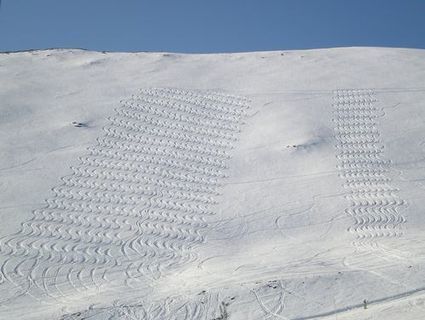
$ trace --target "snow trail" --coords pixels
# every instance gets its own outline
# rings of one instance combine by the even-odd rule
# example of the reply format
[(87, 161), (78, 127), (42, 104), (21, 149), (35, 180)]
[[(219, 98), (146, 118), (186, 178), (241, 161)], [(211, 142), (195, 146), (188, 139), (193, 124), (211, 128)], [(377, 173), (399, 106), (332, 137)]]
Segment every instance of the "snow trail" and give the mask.
[(158, 278), (164, 269), (178, 266), (195, 258), (189, 248), (204, 241), (202, 230), (207, 227), (205, 217), (213, 214), (212, 207), (216, 202), (214, 198), (223, 179), (232, 147), (238, 136), (243, 118), (248, 107), (247, 99), (210, 92), (192, 91), (176, 89), (150, 89), (143, 90), (124, 103), (110, 119), (110, 123), (104, 128), (105, 135), (98, 140), (96, 145), (88, 149), (89, 154), (80, 158), (80, 164), (72, 169), (73, 173), (63, 178), (61, 184), (53, 189), (54, 196), (46, 200), (47, 204), (45, 208), (35, 210), (32, 219), (23, 223), (20, 232), (1, 240), (1, 253), (7, 257), (2, 267), (2, 277), (15, 287), (13, 295), (17, 296), (25, 292), (40, 297), (60, 298), (75, 290), (98, 288), (107, 281), (107, 275), (113, 272), (126, 276), (122, 281), (131, 286), (145, 278)]
[(407, 220), (399, 210), (405, 205), (405, 201), (396, 196), (399, 190), (391, 185), (391, 179), (386, 175), (392, 163), (384, 159), (383, 154), (384, 146), (380, 138), (379, 125), (379, 118), (384, 116), (383, 109), (378, 107), (374, 91), (367, 89), (354, 89), (352, 90), (335, 90), (334, 95), (334, 115), (337, 156), (339, 163), (340, 176), (345, 180), (344, 187), (348, 189), (350, 193), (345, 197), (351, 202), (350, 207), (346, 209), (346, 213), (354, 218), (354, 225), (348, 229), (356, 235), (356, 244), (376, 244), (376, 239), (382, 237), (391, 237), (400, 236), (402, 232), (401, 225)]

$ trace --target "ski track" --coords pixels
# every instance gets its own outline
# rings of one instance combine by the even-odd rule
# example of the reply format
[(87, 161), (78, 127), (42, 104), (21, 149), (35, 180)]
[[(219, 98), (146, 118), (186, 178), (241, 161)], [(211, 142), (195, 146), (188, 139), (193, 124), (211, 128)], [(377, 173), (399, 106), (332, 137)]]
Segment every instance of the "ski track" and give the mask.
[(84, 319), (89, 319), (95, 315), (110, 319), (124, 319), (129, 320), (133, 319), (154, 320), (224, 320), (231, 319), (234, 311), (242, 306), (246, 309), (246, 303), (250, 304), (247, 316), (247, 319), (282, 319), (287, 320), (289, 319), (281, 314), (285, 311), (285, 300), (288, 293), (280, 280), (274, 280), (259, 284), (252, 287), (243, 287), (241, 291), (236, 295), (232, 292), (221, 289), (209, 291), (204, 290), (194, 295), (181, 295), (165, 298), (167, 299), (156, 301), (140, 301), (134, 305), (126, 305), (116, 304), (111, 306), (84, 310), (76, 313), (68, 314), (62, 316), (61, 320)]
[(136, 305), (121, 305), (117, 304), (112, 307), (88, 310), (62, 316), (60, 320), (84, 319), (88, 319), (94, 316), (102, 315), (110, 319), (121, 319), (136, 320), (140, 319), (149, 320), (187, 320), (191, 319), (208, 320), (228, 320), (226, 308), (230, 303), (220, 299), (220, 294), (203, 293), (194, 297), (178, 296), (165, 299), (165, 300), (153, 302), (141, 302)]
[(337, 155), (339, 173), (345, 182), (343, 186), (349, 190), (347, 197), (351, 204), (346, 210), (347, 214), (353, 217), (355, 223), (348, 229), (356, 236), (355, 245), (376, 245), (379, 238), (388, 237), (396, 237), (402, 234), (402, 224), (407, 221), (400, 211), (407, 204), (397, 196), (398, 189), (391, 185), (391, 179), (386, 175), (392, 163), (383, 157), (384, 147), (379, 129), (379, 119), (384, 116), (384, 110), (378, 106), (374, 91), (369, 89), (358, 89), (356, 90), (335, 90), (333, 105)]
[[(1, 239), (0, 249), (5, 261), (1, 267), (0, 288), (4, 302), (24, 294), (45, 298), (55, 299), (66, 296), (67, 292), (82, 291), (92, 288), (98, 288), (107, 281), (108, 274), (125, 275), (123, 282), (130, 287), (142, 278), (157, 278), (165, 268), (175, 267), (195, 259), (189, 248), (204, 241), (202, 230), (207, 227), (206, 217), (213, 214), (212, 210), (221, 182), (226, 176), (227, 162), (234, 144), (237, 140), (249, 105), (247, 99), (218, 93), (175, 89), (145, 89), (123, 102), (104, 130), (105, 134), (97, 140), (96, 144), (88, 149), (88, 155), (81, 157), (79, 165), (71, 168), (72, 174), (62, 178), (62, 183), (53, 189), (53, 196), (46, 200), (46, 206), (33, 212), (32, 219), (23, 223), (19, 233)], [(182, 319), (196, 317), (199, 307), (188, 305), (180, 311)]]

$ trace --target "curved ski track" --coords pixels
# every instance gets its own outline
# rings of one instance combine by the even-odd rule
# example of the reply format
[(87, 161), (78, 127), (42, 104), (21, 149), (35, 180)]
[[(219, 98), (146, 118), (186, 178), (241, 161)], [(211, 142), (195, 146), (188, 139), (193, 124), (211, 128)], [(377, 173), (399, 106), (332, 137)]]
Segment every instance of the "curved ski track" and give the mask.
[(405, 201), (397, 197), (398, 189), (391, 186), (391, 180), (387, 175), (391, 162), (384, 159), (383, 154), (384, 146), (380, 138), (379, 123), (379, 118), (385, 115), (382, 109), (376, 105), (377, 100), (373, 91), (366, 89), (357, 90), (335, 90), (333, 103), (335, 132), (337, 142), (336, 147), (337, 151), (338, 167), (341, 176), (345, 181), (344, 187), (351, 191), (347, 197), (351, 203), (350, 207), (346, 209), (346, 213), (354, 218), (354, 224), (348, 229), (356, 235), (356, 244), (372, 244), (377, 238), (400, 236), (402, 231), (401, 226), (406, 220), (399, 210), (405, 205)]
[(61, 184), (53, 189), (53, 196), (46, 200), (46, 206), (35, 211), (32, 219), (23, 223), (20, 232), (1, 240), (0, 249), (5, 261), (1, 266), (0, 289), (2, 297), (9, 296), (4, 302), (23, 294), (28, 294), (41, 299), (47, 296), (55, 298), (65, 296), (70, 289), (98, 288), (108, 280), (108, 275), (114, 273), (114, 279), (124, 274), (123, 281), (130, 286), (143, 277), (157, 278), (163, 269), (182, 264), (194, 258), (190, 252), (191, 246), (204, 241), (202, 231), (206, 226), (205, 217), (213, 214), (211, 207), (216, 203), (214, 199), (225, 173), (233, 144), (237, 140), (243, 118), (248, 108), (248, 101), (244, 98), (216, 93), (175, 89), (147, 89), (125, 101), (104, 129), (105, 133), (72, 170), (72, 174), (63, 178)]

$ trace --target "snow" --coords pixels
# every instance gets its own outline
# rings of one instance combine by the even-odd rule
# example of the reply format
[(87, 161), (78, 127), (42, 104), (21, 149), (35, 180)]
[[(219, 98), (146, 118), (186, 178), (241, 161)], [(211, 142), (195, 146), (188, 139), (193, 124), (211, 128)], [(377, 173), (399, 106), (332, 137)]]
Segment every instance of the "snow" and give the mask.
[(62, 49), (0, 54), (0, 305), (0, 319), (389, 319), (421, 319), (425, 303), (424, 167), (425, 155), (425, 50), (374, 48), (339, 48), (333, 49), (226, 54), (104, 53)]

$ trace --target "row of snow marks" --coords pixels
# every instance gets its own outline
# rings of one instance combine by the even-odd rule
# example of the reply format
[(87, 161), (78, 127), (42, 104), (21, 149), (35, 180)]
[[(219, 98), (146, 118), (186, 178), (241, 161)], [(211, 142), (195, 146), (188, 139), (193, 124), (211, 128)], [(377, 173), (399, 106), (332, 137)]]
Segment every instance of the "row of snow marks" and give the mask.
[[(198, 136), (182, 135), (171, 133), (170, 136), (165, 135), (160, 135), (158, 128), (152, 128), (144, 127), (139, 131), (136, 130), (136, 134), (140, 134), (140, 131), (146, 131), (148, 135), (152, 134), (155, 137), (169, 140), (170, 141), (161, 143), (158, 147), (168, 147), (167, 150), (177, 155), (182, 152), (182, 150), (186, 151), (194, 150), (197, 155), (203, 150), (198, 147), (202, 145), (204, 149), (202, 153), (210, 153), (209, 148), (210, 148), (218, 155), (222, 154), (220, 158), (227, 159), (229, 156), (226, 151), (227, 147), (218, 140), (212, 139), (207, 139)], [(134, 149), (134, 144), (132, 145), (126, 146), (127, 142), (129, 144), (133, 143), (140, 144), (143, 140), (138, 143), (132, 139), (131, 140), (116, 136), (116, 129), (115, 133), (100, 139), (98, 147), (115, 149), (114, 148), (124, 145), (123, 147), (127, 149), (131, 147)], [(135, 151), (139, 152), (143, 151), (158, 154), (155, 150), (157, 148), (150, 145), (148, 143), (146, 148), (142, 143)], [(195, 161), (202, 157), (199, 155), (192, 157), (188, 157)], [(182, 147), (182, 142), (189, 145), (185, 148)], [(177, 150), (174, 151), (172, 147), (174, 143)], [(105, 130), (109, 131), (108, 126)], [(180, 140), (180, 144), (176, 143)], [(178, 150), (178, 145), (181, 150)], [(150, 138), (143, 138), (147, 140)], [(155, 133), (151, 132), (158, 131)]]
[[(107, 164), (108, 170), (97, 170), (97, 167), (88, 167), (84, 168), (76, 167), (72, 169), (77, 175), (85, 177), (96, 177), (105, 179), (109, 178), (116, 181), (123, 181), (123, 183), (130, 183), (128, 182), (136, 183), (141, 180), (141, 175), (147, 178), (150, 177), (156, 177), (160, 179), (188, 183), (192, 184), (195, 189), (198, 185), (200, 189), (202, 186), (208, 189), (207, 187), (216, 187), (220, 186), (220, 180), (214, 177), (207, 177), (197, 174), (188, 173), (183, 171), (175, 171), (166, 169), (162, 169), (155, 166), (144, 166), (136, 173), (121, 167), (117, 168), (112, 163)], [(137, 199), (133, 199), (133, 203), (137, 201)], [(124, 201), (117, 201), (119, 202), (124, 203)]]
[(372, 91), (367, 92), (363, 91), (363, 94), (355, 93), (352, 91), (348, 93), (344, 93), (340, 91), (335, 93), (335, 100), (338, 102), (352, 102), (356, 104), (359, 104), (367, 102), (377, 102), (375, 95), (376, 94)]
[(202, 238), (196, 235), (190, 235), (184, 234), (181, 230), (177, 231), (165, 226), (165, 223), (162, 227), (157, 223), (153, 222), (150, 226), (145, 224), (146, 225), (138, 225), (141, 232), (140, 234), (132, 238), (131, 241), (128, 241), (130, 248), (133, 245), (137, 245), (144, 249), (147, 248), (158, 250), (174, 252), (178, 252), (181, 250), (188, 249), (190, 244), (202, 242)]
[(379, 108), (374, 107), (365, 105), (365, 106), (353, 108), (351, 105), (347, 105), (341, 108), (337, 103), (334, 107), (336, 111), (339, 115), (340, 120), (350, 121), (354, 116), (361, 116), (375, 118), (380, 115), (381, 109)]
[(109, 118), (110, 123), (121, 126), (138, 130), (142, 127), (149, 126), (156, 128), (162, 128), (166, 132), (173, 132), (173, 130), (189, 135), (193, 134), (198, 135), (202, 135), (211, 139), (219, 139), (235, 141), (236, 139), (233, 133), (217, 129), (206, 128), (202, 126), (195, 126), (188, 124), (184, 124), (171, 120), (167, 120), (162, 117), (145, 115), (139, 116), (134, 115), (130, 116), (122, 114), (117, 115)]
[[(113, 245), (109, 237), (104, 230), (87, 228), (82, 232), (66, 225), (52, 223), (46, 226), (41, 222), (28, 222), (23, 228), (30, 231), (23, 236), (19, 236), (9, 239), (5, 244), (10, 250), (10, 255), (17, 256), (36, 257), (41, 261), (63, 261), (76, 258), (70, 257), (75, 253), (77, 257), (86, 260), (94, 259), (95, 261), (101, 260), (106, 262), (110, 259), (102, 253), (98, 253), (100, 249)], [(92, 253), (88, 248), (90, 247), (94, 248)], [(37, 253), (43, 254), (37, 257)], [(74, 245), (79, 244), (84, 247)]]
[[(114, 137), (106, 137), (101, 139), (100, 143), (102, 147), (114, 148), (114, 146), (123, 146), (119, 149), (125, 148), (124, 147), (128, 150), (139, 152), (144, 151), (149, 154), (160, 154), (164, 155), (164, 152), (185, 153), (190, 154), (194, 156), (199, 155), (206, 157), (216, 157), (219, 159), (223, 159), (225, 160), (229, 158), (228, 150), (221, 150), (215, 146), (213, 146), (209, 149), (205, 146), (200, 146), (196, 144), (191, 145), (187, 145), (187, 143), (170, 141), (158, 143), (157, 145), (148, 143), (144, 143), (144, 141), (129, 141), (126, 139), (122, 139)], [(125, 145), (122, 143), (125, 142)]]
[(87, 163), (92, 163), (100, 159), (104, 161), (113, 161), (123, 167), (133, 168), (133, 170), (138, 169), (134, 166), (141, 166), (146, 164), (155, 165), (168, 168), (169, 169), (185, 170), (191, 172), (222, 178), (226, 178), (227, 174), (220, 168), (217, 168), (212, 166), (199, 163), (194, 163), (190, 161), (177, 159), (154, 154), (140, 154), (136, 152), (134, 153), (129, 152), (127, 153), (122, 152), (116, 153), (111, 153), (106, 150), (92, 150), (92, 154), (90, 158), (86, 158), (83, 160)]
[(355, 113), (351, 114), (343, 114), (339, 115), (335, 122), (340, 123), (348, 124), (352, 122), (354, 124), (358, 124), (356, 123), (363, 122), (368, 123), (375, 122), (377, 118), (381, 117), (381, 115), (379, 114), (358, 114)]
[(178, 88), (151, 88), (149, 89), (141, 89), (141, 92), (156, 92), (178, 94), (182, 94), (186, 96), (193, 97), (202, 97), (202, 98), (220, 102), (228, 104), (235, 104), (239, 105), (244, 108), (249, 108), (249, 99), (245, 97), (233, 95), (226, 93), (222, 93), (214, 91), (209, 91), (189, 90)]
[(336, 101), (334, 103), (339, 109), (348, 108), (357, 109), (361, 109), (366, 107), (370, 107), (374, 102), (378, 102), (376, 98), (366, 97), (359, 98), (345, 97), (336, 97), (334, 101)]
[(375, 97), (375, 91), (372, 89), (365, 88), (353, 89), (349, 88), (351, 89), (338, 89), (334, 91), (334, 98), (346, 97), (349, 98), (358, 98), (371, 97)]
[(145, 185), (127, 184), (121, 184), (113, 180), (112, 181), (104, 179), (98, 179), (83, 177), (69, 176), (64, 178), (63, 177), (64, 184), (66, 187), (74, 189), (77, 188), (97, 190), (117, 192), (124, 192), (128, 194), (151, 195), (152, 191), (150, 187)]
[(342, 132), (338, 130), (336, 130), (338, 133), (338, 140), (343, 141), (351, 141), (356, 140), (369, 141), (377, 143), (379, 139), (380, 136), (378, 131), (370, 129), (366, 131), (366, 130), (362, 132), (356, 131), (358, 130), (358, 126), (351, 126), (350, 128), (354, 131), (352, 132)]
[(178, 180), (202, 184), (207, 184), (220, 185), (219, 176), (211, 175), (207, 172), (193, 172), (175, 167), (167, 168), (161, 165), (151, 164), (145, 163), (137, 168), (129, 162), (118, 161), (114, 160), (102, 159), (97, 158), (90, 163), (86, 163), (86, 167), (82, 169), (80, 168), (72, 168), (76, 172), (86, 172), (101, 176), (117, 176), (116, 178), (120, 179), (121, 178), (130, 172), (137, 173), (133, 171), (136, 170), (138, 174), (153, 174), (160, 175), (164, 178), (169, 177), (167, 178)]
[(365, 192), (371, 192), (370, 190), (382, 189), (389, 187), (390, 183), (391, 183), (391, 179), (387, 177), (366, 176), (362, 177), (352, 178), (349, 173), (341, 173), (340, 177), (345, 179), (343, 186), (350, 189), (351, 191), (355, 192), (363, 190), (368, 190)]
[(337, 124), (334, 128), (335, 131), (340, 133), (343, 134), (351, 134), (366, 135), (371, 133), (372, 132), (377, 134), (379, 133), (378, 129), (376, 125), (372, 123), (360, 125), (345, 124), (339, 123), (341, 124)]
[[(357, 160), (368, 160), (372, 163), (376, 160), (381, 160), (382, 148), (377, 148), (369, 150), (365, 150), (361, 149), (356, 150), (355, 148), (349, 147), (350, 148), (340, 150), (337, 156), (337, 159), (342, 160), (352, 160), (353, 162)], [(336, 149), (340, 149), (342, 148), (338, 148)]]
[(224, 124), (241, 124), (241, 116), (220, 112), (212, 112), (206, 108), (197, 104), (178, 101), (173, 101), (165, 99), (158, 99), (153, 97), (147, 96), (140, 96), (135, 99), (126, 103), (132, 104), (134, 108), (138, 108), (142, 110), (148, 105), (153, 106), (157, 108), (166, 108), (171, 111), (176, 111), (183, 112), (191, 116), (198, 117), (211, 120), (218, 120)]
[(152, 116), (162, 117), (166, 119), (171, 120), (174, 122), (190, 125), (202, 126), (206, 128), (211, 128), (215, 130), (219, 129), (231, 132), (240, 132), (241, 128), (240, 124), (231, 122), (219, 121), (213, 118), (211, 119), (207, 117), (191, 113), (178, 110), (171, 110), (167, 108), (138, 103), (140, 104), (135, 105), (129, 104), (123, 105), (121, 109), (118, 110), (118, 114), (139, 119), (147, 115)]
[(81, 288), (98, 287), (101, 285), (100, 280), (96, 273), (99, 268), (99, 263), (87, 264), (85, 262), (81, 262), (78, 264), (59, 262), (60, 263), (38, 264), (33, 270), (32, 274), (30, 275), (32, 283), (33, 283), (42, 291), (38, 294), (44, 294), (52, 298), (65, 297), (70, 290), (81, 290)]
[[(121, 246), (125, 238), (134, 233), (134, 225), (138, 218), (133, 210), (129, 212), (128, 207), (121, 205), (113, 206), (104, 204), (100, 207), (92, 204), (88, 205), (80, 201), (81, 206), (75, 201), (67, 200), (61, 207), (57, 206), (55, 209), (56, 212), (63, 212), (62, 217), (68, 217), (75, 216), (73, 225), (66, 225), (66, 232), (57, 234), (55, 241), (62, 239), (66, 241), (88, 246), (94, 242), (96, 246), (105, 245), (112, 249)], [(85, 216), (88, 221), (96, 217), (100, 220), (111, 221), (109, 225), (107, 224), (103, 227), (94, 225), (89, 222), (83, 226), (77, 221), (81, 219), (81, 216)], [(78, 207), (82, 210), (74, 211), (71, 215), (67, 209), (71, 206)], [(72, 249), (81, 249), (77, 246)], [(90, 241), (86, 241), (89, 236)], [(64, 219), (61, 220), (62, 225)], [(75, 227), (78, 230), (74, 231)]]
[(142, 96), (150, 96), (163, 99), (179, 101), (191, 104), (200, 105), (204, 108), (209, 110), (212, 112), (218, 112), (236, 115), (241, 115), (245, 113), (249, 107), (249, 101), (245, 100), (235, 99), (221, 95), (207, 95), (193, 91), (169, 89), (156, 89), (152, 90), (142, 90), (140, 94)]
[(191, 138), (190, 136), (177, 138), (176, 137), (158, 136), (154, 134), (150, 135), (143, 134), (139, 132), (135, 132), (129, 131), (124, 128), (108, 127), (106, 129), (107, 135), (99, 140), (99, 146), (109, 147), (113, 144), (129, 144), (133, 143), (146, 145), (152, 147), (165, 147), (177, 151), (190, 151), (208, 155), (221, 157), (225, 159), (229, 157), (228, 151), (232, 149), (230, 142), (222, 143), (218, 140), (214, 141), (210, 139), (204, 139), (201, 137)]
[(137, 224), (139, 228), (145, 231), (143, 235), (155, 235), (164, 239), (169, 238), (174, 238), (178, 240), (185, 240), (189, 238), (197, 239), (196, 241), (200, 240), (201, 238), (200, 230), (194, 230), (192, 225), (186, 226), (177, 222), (169, 221), (148, 220)]
[(389, 165), (391, 164), (391, 161), (382, 159), (376, 159), (372, 160), (366, 159), (338, 159), (340, 160), (338, 166), (337, 164), (337, 168), (340, 170), (361, 170), (371, 168), (383, 169), (387, 170)]
[[(376, 132), (376, 119), (368, 117), (356, 118), (351, 118), (339, 119), (336, 115), (332, 120), (335, 124), (334, 128), (336, 132), (339, 131), (338, 128), (342, 128), (346, 130), (354, 131), (354, 133), (363, 134), (367, 134), (372, 132)], [(336, 111), (333, 113), (337, 115)]]
[(130, 205), (135, 205), (147, 198), (141, 198), (140, 194), (135, 191), (131, 192), (123, 192), (123, 190), (109, 190), (105, 188), (77, 188), (66, 186), (59, 186), (52, 189), (55, 195), (59, 199), (64, 198), (69, 199), (84, 200), (102, 203), (124, 203)]
[[(130, 132), (139, 133), (156, 137), (160, 137), (168, 139), (173, 139), (179, 141), (183, 141), (187, 143), (194, 143), (215, 146), (225, 146), (229, 143), (233, 143), (237, 138), (231, 134), (211, 134), (205, 135), (200, 132), (195, 131), (202, 131), (195, 128), (190, 128), (186, 130), (178, 130), (174, 128), (171, 128), (161, 123), (156, 124), (154, 123), (142, 123), (141, 121), (133, 120), (129, 120), (123, 117), (115, 117), (110, 119), (110, 126), (123, 128)], [(110, 129), (107, 125), (106, 130)]]
[(200, 99), (196, 97), (187, 97), (181, 96), (174, 94), (167, 94), (163, 96), (168, 100), (173, 102), (182, 103), (194, 107), (201, 107), (211, 113), (222, 114), (229, 116), (239, 117), (243, 117), (246, 113), (247, 109), (245, 105), (231, 102), (231, 101), (227, 102), (219, 101), (215, 99)]
[(392, 162), (382, 159), (384, 146), (381, 141), (378, 126), (378, 119), (384, 115), (381, 108), (375, 106), (376, 99), (372, 90), (360, 90), (336, 90), (334, 97), (334, 116), (337, 157), (339, 163), (337, 167), (340, 171), (340, 175), (345, 181), (344, 186), (352, 191), (345, 197), (350, 201), (351, 206), (345, 212), (353, 217), (354, 225), (349, 228), (363, 244), (365, 239), (373, 239), (377, 237), (399, 236), (401, 232), (400, 225), (405, 222), (405, 218), (399, 214), (399, 208), (404, 206), (405, 202), (397, 197), (398, 189), (391, 187), (391, 179), (386, 175)]
[(170, 163), (185, 163), (193, 168), (205, 167), (207, 173), (210, 174), (207, 170), (216, 171), (216, 175), (222, 174), (222, 170), (227, 168), (226, 159), (211, 157), (207, 156), (191, 151), (177, 150), (173, 150), (170, 148), (165, 148), (145, 147), (137, 143), (133, 143), (129, 145), (121, 143), (119, 140), (115, 140), (109, 139), (102, 140), (102, 145), (90, 148), (91, 155), (101, 155), (107, 158), (112, 158), (131, 161), (135, 160), (142, 161), (147, 158), (152, 157), (160, 161)]
[(372, 177), (377, 177), (381, 176), (389, 170), (386, 168), (378, 168), (374, 169), (369, 166), (365, 166), (367, 167), (361, 167), (345, 168), (343, 172), (339, 175), (342, 177), (347, 178), (353, 178)]
[[(99, 258), (93, 258), (86, 248), (85, 251), (88, 252), (85, 256), (80, 255), (71, 261), (65, 259), (64, 255), (58, 253), (54, 247), (57, 241), (49, 243), (43, 242), (38, 250), (39, 251), (36, 257), (29, 254), (25, 255), (23, 260), (19, 255), (19, 259), (13, 262), (14, 255), (10, 255), (3, 265), (2, 271), (6, 274), (9, 279), (18, 277), (29, 281), (31, 285), (31, 290), (30, 295), (40, 297), (47, 295), (51, 297), (55, 297), (49, 293), (51, 290), (51, 286), (56, 287), (58, 281), (56, 281), (61, 270), (65, 269), (67, 265), (75, 265), (80, 268), (80, 272), (82, 271), (81, 266), (87, 264), (86, 268), (87, 270), (101, 264), (106, 264), (104, 257), (106, 253), (101, 253), (99, 247), (92, 248), (92, 251), (97, 251)], [(46, 282), (46, 279), (53, 282), (52, 286)], [(11, 265), (11, 266), (8, 265), (9, 261), (13, 261)], [(54, 277), (51, 276), (52, 270), (56, 270), (53, 272)], [(54, 290), (60, 293), (60, 290)], [(69, 258), (69, 255), (65, 256)], [(8, 267), (13, 269), (7, 269)]]
[(189, 191), (215, 195), (217, 194), (216, 188), (220, 185), (217, 184), (213, 185), (204, 183), (191, 181), (186, 179), (179, 179), (166, 176), (157, 176), (150, 171), (146, 170), (142, 172), (136, 172), (136, 173), (121, 167), (114, 167), (111, 163), (106, 166), (110, 169), (106, 171), (76, 168), (74, 170), (74, 175), (79, 178), (83, 178), (101, 180), (108, 180), (120, 183), (146, 184), (148, 187), (140, 187), (148, 193), (153, 187), (162, 188), (175, 188)]
[(137, 216), (138, 212), (135, 207), (130, 207), (123, 204), (101, 203), (95, 203), (84, 201), (78, 200), (62, 199), (58, 200), (48, 200), (48, 208), (55, 209), (58, 215), (66, 214), (70, 211), (82, 214), (110, 215), (111, 218), (121, 219), (124, 217), (123, 223), (126, 217), (133, 217)]
[(172, 147), (176, 149), (191, 150), (198, 152), (207, 151), (202, 149), (208, 147), (213, 151), (212, 155), (227, 155), (226, 153), (233, 148), (232, 142), (218, 139), (206, 139), (200, 136), (193, 137), (189, 135), (174, 137), (176, 136), (161, 136), (158, 134), (158, 130), (149, 131), (149, 127), (147, 125), (143, 130), (144, 132), (134, 130), (123, 127), (108, 126), (104, 129), (108, 134), (98, 142), (101, 144), (106, 139), (114, 139), (119, 140), (122, 142), (131, 142), (142, 143), (147, 145)]
[(401, 235), (401, 230), (398, 228), (400, 224), (405, 223), (405, 218), (398, 216), (396, 212), (392, 215), (389, 211), (382, 212), (382, 210), (363, 210), (366, 214), (360, 216), (361, 208), (357, 208), (355, 209), (350, 209), (353, 211), (352, 215), (356, 221), (355, 225), (349, 228), (349, 231), (354, 232), (360, 238), (365, 238), (386, 237), (397, 236)]
[[(73, 179), (71, 176), (67, 181), (67, 186), (74, 189), (77, 188), (96, 190), (100, 190), (104, 192), (124, 192), (128, 194), (151, 196), (157, 195), (158, 191), (149, 186), (128, 184), (129, 185), (119, 184), (114, 181), (86, 178)], [(171, 188), (161, 192), (162, 195), (166, 195), (172, 198), (210, 204), (215, 204), (218, 202), (213, 197), (204, 195), (190, 190), (183, 190), (180, 188)]]
[[(106, 244), (120, 243), (117, 239), (120, 234), (131, 230), (131, 228), (123, 224), (113, 223), (108, 223), (108, 218), (98, 219), (95, 220), (88, 217), (83, 220), (80, 214), (69, 214), (67, 219), (58, 219), (55, 221), (50, 220), (47, 222), (44, 220), (35, 220), (31, 222), (31, 227), (33, 231), (38, 231), (37, 237), (41, 235), (52, 237), (58, 240), (62, 239), (65, 240), (76, 240), (80, 238), (88, 239), (92, 242)], [(75, 227), (79, 230), (74, 230)], [(27, 226), (23, 226), (24, 229)]]
[(176, 189), (189, 192), (193, 194), (195, 193), (210, 202), (211, 196), (216, 194), (215, 190), (218, 184), (213, 184), (213, 185), (197, 182), (192, 179), (187, 182), (187, 179), (165, 176), (160, 179), (153, 173), (145, 169), (143, 177), (139, 172), (133, 172), (126, 167), (115, 166), (111, 161), (103, 166), (114, 171), (106, 173), (97, 171), (82, 170), (75, 173), (75, 180), (83, 182), (84, 178), (88, 181), (100, 181), (100, 183), (119, 183), (125, 181), (129, 183), (132, 190), (138, 190), (139, 194), (150, 196), (154, 195), (154, 188), (162, 188), (166, 187), (172, 189)]
[(367, 141), (366, 139), (359, 139), (356, 141), (355, 137), (354, 139), (353, 137), (353, 141), (341, 141), (335, 148), (343, 150), (343, 152), (348, 153), (352, 150), (363, 150), (367, 151), (369, 150), (378, 151), (378, 152), (383, 149), (383, 146), (381, 146), (377, 145), (375, 139), (371, 139), (371, 141)]

